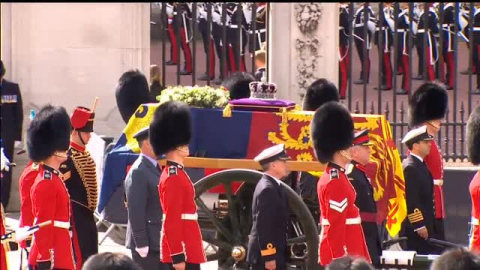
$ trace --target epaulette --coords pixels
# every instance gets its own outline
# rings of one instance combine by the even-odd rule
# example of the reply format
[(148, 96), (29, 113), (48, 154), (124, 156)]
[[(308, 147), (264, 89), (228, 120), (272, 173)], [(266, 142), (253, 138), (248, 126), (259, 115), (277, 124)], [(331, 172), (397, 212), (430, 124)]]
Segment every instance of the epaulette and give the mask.
[(52, 173), (50, 171), (46, 170), (45, 170), (43, 174), (43, 179), (50, 180), (52, 179)]
[(168, 174), (169, 176), (173, 175), (177, 175), (178, 173), (178, 171), (177, 166), (170, 166), (168, 169)]
[(31, 168), (32, 171), (38, 171), (40, 166), (39, 167), (39, 163), (32, 163)]
[(339, 173), (337, 169), (331, 169), (329, 173), (330, 173), (330, 180), (337, 179), (339, 178)]
[(347, 165), (346, 172), (347, 175), (352, 173), (354, 168), (354, 165), (350, 163)]

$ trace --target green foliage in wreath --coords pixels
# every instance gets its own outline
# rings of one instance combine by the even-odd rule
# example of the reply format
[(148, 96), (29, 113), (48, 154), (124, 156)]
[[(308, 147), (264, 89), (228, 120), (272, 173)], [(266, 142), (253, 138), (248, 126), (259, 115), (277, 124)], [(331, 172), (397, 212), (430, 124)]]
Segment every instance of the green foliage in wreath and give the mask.
[(209, 86), (169, 86), (160, 93), (162, 94), (156, 97), (160, 104), (169, 101), (173, 100), (178, 101), (182, 101), (193, 107), (208, 108), (223, 108), (228, 104), (229, 100), (229, 93), (226, 89), (222, 87), (218, 88), (213, 88)]

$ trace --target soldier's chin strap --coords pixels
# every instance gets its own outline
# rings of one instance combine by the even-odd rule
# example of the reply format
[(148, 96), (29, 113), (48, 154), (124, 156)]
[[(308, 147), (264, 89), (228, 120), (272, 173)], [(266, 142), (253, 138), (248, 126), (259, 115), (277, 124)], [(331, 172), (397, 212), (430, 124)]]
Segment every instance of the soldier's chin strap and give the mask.
[(75, 129), (76, 132), (77, 130), (78, 136), (80, 140), (84, 147), (85, 146), (86, 148), (86, 145), (82, 137), (82, 132)]

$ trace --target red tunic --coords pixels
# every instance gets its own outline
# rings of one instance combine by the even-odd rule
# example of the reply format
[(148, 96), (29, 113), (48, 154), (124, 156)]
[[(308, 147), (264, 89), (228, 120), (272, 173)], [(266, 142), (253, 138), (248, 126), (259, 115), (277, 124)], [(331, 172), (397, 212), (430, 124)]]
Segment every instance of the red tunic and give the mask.
[(189, 263), (198, 264), (206, 262), (206, 257), (204, 252), (201, 233), (197, 218), (197, 208), (194, 200), (195, 192), (192, 182), (184, 170), (182, 165), (169, 161), (168, 162), (160, 177), (159, 191), (160, 201), (164, 215), (161, 233), (161, 261), (165, 263), (177, 263), (185, 261)]
[(470, 241), (470, 249), (480, 253), (480, 226), (479, 222), (480, 218), (480, 171), (478, 171), (472, 180), (469, 187), (472, 203), (472, 229)]
[(318, 197), (320, 206), (321, 216), (320, 221), (321, 227), (319, 251), (319, 263), (324, 266), (328, 265), (333, 260), (347, 254), (362, 257), (371, 263), (371, 259), (366, 244), (364, 235), (361, 224), (361, 220), (358, 207), (355, 205), (356, 195), (355, 191), (345, 174), (345, 169), (333, 163), (329, 163), (325, 171), (319, 180), (317, 186)]
[(63, 182), (59, 177), (59, 172), (45, 165), (42, 165), (31, 189), (32, 209), (35, 220), (34, 224), (41, 223), (52, 219), (53, 224), (45, 227), (34, 233), (31, 251), (28, 259), (30, 265), (34, 266), (41, 262), (51, 262), (53, 268), (70, 269), (75, 269), (73, 257), (71, 240), (69, 232), (70, 223), (70, 199), (66, 188)]
[[(30, 161), (23, 171), (19, 179), (19, 191), (21, 203), (20, 216), (20, 222), (19, 226), (22, 227), (28, 226), (32, 226), (34, 219), (32, 211), (32, 204), (30, 195), (30, 191), (38, 174), (40, 165), (34, 163)], [(23, 248), (27, 247), (26, 241), (22, 241), (19, 245)]]
[(443, 182), (443, 163), (442, 154), (435, 140), (431, 140), (431, 149), (429, 154), (424, 158), (424, 162), (425, 162), (428, 168), (431, 173), (434, 180), (434, 188), (435, 210), (435, 218), (440, 219), (445, 219), (444, 199), (443, 186), (442, 188)]

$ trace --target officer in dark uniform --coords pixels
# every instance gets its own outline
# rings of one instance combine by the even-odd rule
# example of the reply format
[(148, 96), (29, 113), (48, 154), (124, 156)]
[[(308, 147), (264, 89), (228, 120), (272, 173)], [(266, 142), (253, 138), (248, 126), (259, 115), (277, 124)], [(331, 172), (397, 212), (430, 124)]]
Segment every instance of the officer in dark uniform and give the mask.
[(370, 146), (373, 144), (369, 142), (368, 129), (365, 129), (356, 133), (354, 136), (353, 146), (351, 150), (352, 158), (351, 163), (347, 166), (346, 173), (356, 192), (356, 197), (355, 204), (360, 210), (361, 223), (369, 253), (372, 260), (372, 264), (378, 266), (380, 262), (380, 257), (382, 253), (381, 242), (379, 236), (379, 232), (377, 224), (377, 210), (376, 203), (373, 196), (374, 191), (369, 178), (367, 176), (365, 166), (369, 162), (370, 154)]
[(398, 15), (397, 22), (397, 30), (398, 34), (397, 45), (397, 55), (396, 55), (398, 63), (401, 67), (402, 73), (402, 78), (401, 89), (396, 92), (396, 94), (401, 95), (406, 95), (411, 90), (410, 81), (409, 50), (408, 45), (409, 35), (413, 35), (410, 32), (410, 23), (415, 24), (415, 22), (409, 20), (409, 4), (406, 2), (401, 2), (401, 11)]
[(221, 71), (219, 77), (213, 82), (218, 85), (221, 84), (225, 76), (228, 76), (228, 60), (229, 62), (228, 53), (228, 46), (224, 46), (223, 37), (222, 11), (222, 3), (213, 3), (213, 7), (212, 18), (213, 21), (212, 26), (212, 34), (219, 63), (221, 63), (222, 56), (225, 52), (225, 61), (224, 65), (220, 67), (220, 70), (224, 69)]
[(182, 2), (176, 2), (172, 5), (174, 5), (173, 20), (172, 25), (176, 39), (180, 35), (180, 46), (183, 52), (185, 61), (183, 69), (180, 71), (180, 75), (191, 75), (193, 67), (191, 49), (189, 43), (192, 38), (192, 31), (191, 27), (192, 13), (188, 3)]
[[(198, 78), (201, 81), (206, 81), (210, 76), (210, 80), (213, 80), (215, 77), (215, 49), (214, 51), (215, 42), (213, 38), (212, 29), (214, 27), (207, 22), (208, 12), (207, 14), (208, 5), (205, 1), (204, 3), (193, 3), (198, 5), (197, 10), (197, 14), (198, 28), (201, 34), (203, 42), (205, 55), (208, 57), (208, 53), (210, 53), (210, 65), (205, 73), (202, 77)], [(210, 37), (208, 34), (208, 27), (211, 27), (210, 33)], [(210, 47), (208, 43), (209, 38), (210, 40)]]
[[(374, 90), (392, 90), (392, 84), (393, 76), (391, 58), (391, 49), (393, 45), (393, 31), (394, 29), (393, 10), (390, 3), (385, 2), (384, 10), (377, 14), (378, 16), (375, 35), (375, 42), (379, 51), (381, 51), (382, 58), (380, 60), (382, 64), (381, 76), (382, 84), (379, 89), (375, 86)], [(380, 37), (382, 40), (382, 47), (380, 47)]]
[[(369, 83), (370, 66), (370, 62), (369, 53), (371, 48), (372, 42), (372, 33), (371, 29), (367, 29), (367, 36), (364, 35), (364, 24), (367, 23), (367, 28), (371, 28), (372, 24), (374, 28), (374, 23), (370, 20), (373, 20), (375, 16), (373, 11), (369, 5), (365, 14), (364, 8), (365, 8), (363, 3), (360, 3), (360, 8), (355, 12), (354, 27), (354, 40), (361, 63), (361, 67), (360, 80), (353, 82), (356, 84), (364, 84), (364, 82)], [(366, 69), (365, 71), (366, 77), (364, 79), (364, 64), (365, 60)], [(364, 46), (366, 46), (366, 55), (364, 55)]]
[(435, 217), (434, 202), (433, 178), (427, 166), (423, 161), (430, 151), (430, 144), (434, 137), (428, 134), (426, 126), (422, 126), (408, 132), (405, 136), (402, 141), (412, 153), (402, 162), (405, 179), (405, 188), (407, 208), (407, 219), (404, 220), (400, 234), (408, 238), (405, 249), (415, 251), (419, 254), (441, 254), (441, 250), (428, 242), (428, 238), (436, 238), (434, 222)]
[[(23, 108), (22, 97), (18, 84), (4, 79), (6, 71), (3, 63), (0, 59), (0, 82), (1, 88), (0, 92), (1, 96), (1, 101), (0, 105), (1, 109), (1, 137), (6, 157), (12, 162), (14, 162), (14, 143), (22, 141)], [(12, 177), (12, 169), (3, 173), (3, 178), (1, 182), (1, 202), (6, 209), (9, 201)]]
[[(173, 27), (173, 23), (174, 9), (173, 2), (166, 2), (166, 7), (167, 25), (167, 29), (164, 30), (167, 31), (167, 35), (169, 39), (171, 45), (170, 48), (170, 60), (166, 61), (166, 65), (176, 65), (178, 60), (177, 57), (178, 46)], [(162, 22), (164, 22), (164, 19), (162, 19)], [(164, 14), (161, 15), (164, 16)]]
[(98, 187), (96, 172), (96, 166), (94, 161), (90, 154), (86, 149), (87, 144), (93, 131), (95, 113), (89, 109), (82, 107), (76, 107), (71, 117), (72, 131), (70, 146), (68, 153), (68, 158), (60, 167), (60, 171), (63, 175), (63, 180), (69, 192), (73, 216), (72, 220), (73, 234), (72, 240), (77, 268), (80, 269), (85, 261), (91, 256), (98, 253), (98, 233), (94, 217), (94, 213), (97, 206), (98, 196)]
[(290, 159), (286, 152), (283, 144), (279, 144), (266, 149), (253, 159), (261, 164), (264, 175), (257, 184), (254, 192), (252, 206), (252, 218), (253, 222), (248, 245), (247, 262), (251, 264), (253, 270), (266, 269), (286, 269), (285, 255), (287, 251), (286, 237), (287, 233), (287, 226), (289, 217), (288, 206), (288, 200), (285, 186), (281, 184), (282, 179), (288, 175), (288, 171), (286, 161)]
[[(455, 26), (454, 28), (455, 20), (454, 2), (450, 2), (443, 6), (443, 17), (442, 26), (443, 44), (442, 48), (443, 60), (446, 65), (446, 73), (445, 75), (443, 62), (439, 67), (440, 69), (441, 81), (444, 81), (447, 87), (447, 90), (452, 90), (453, 88), (455, 72), (454, 61), (454, 46)], [(459, 31), (461, 30), (460, 25), (457, 23)]]
[(351, 29), (349, 21), (348, 3), (344, 2), (340, 2), (339, 25), (339, 51), (340, 55), (339, 64), (339, 80), (340, 96), (343, 100), (346, 96), (346, 92), (348, 79), (350, 77), (348, 71), (350, 58), (349, 51), (349, 39)]
[[(422, 80), (425, 78), (424, 72), (424, 68), (426, 68), (426, 78), (430, 81), (434, 81), (436, 77), (435, 74), (435, 63), (437, 60), (437, 45), (435, 35), (439, 34), (438, 22), (438, 18), (436, 14), (434, 9), (430, 7), (431, 3), (427, 3), (429, 12), (425, 13), (423, 8), (421, 9), (419, 19), (418, 28), (415, 40), (415, 43), (418, 49), (419, 65), (419, 77), (413, 78), (418, 80)], [(427, 36), (427, 46), (428, 47), (424, 48), (424, 37), (425, 33)], [(426, 67), (424, 67), (424, 58), (426, 58)]]
[[(245, 48), (248, 42), (247, 37), (247, 31), (246, 33), (247, 26), (245, 17), (242, 9), (237, 7), (239, 3), (229, 2), (226, 9), (228, 16), (229, 20), (227, 22), (227, 40), (229, 47), (228, 56), (230, 60), (229, 71), (234, 72), (239, 71), (244, 72), (246, 71), (245, 60)], [(239, 70), (237, 70), (237, 63), (239, 67)]]

